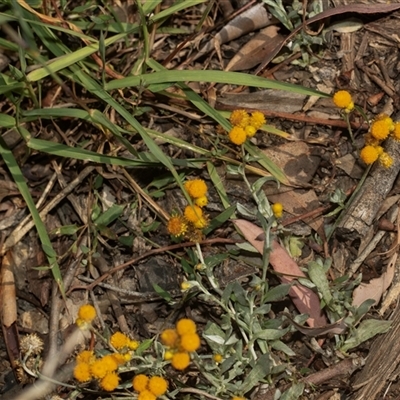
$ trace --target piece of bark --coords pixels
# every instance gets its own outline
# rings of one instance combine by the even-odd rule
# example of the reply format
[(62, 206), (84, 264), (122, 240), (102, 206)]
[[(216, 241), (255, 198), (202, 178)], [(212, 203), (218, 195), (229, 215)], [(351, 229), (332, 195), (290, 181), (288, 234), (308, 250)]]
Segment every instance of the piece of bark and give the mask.
[(398, 304), (395, 310), (391, 328), (387, 333), (381, 335), (374, 341), (372, 345), (364, 367), (360, 373), (356, 377), (353, 387), (356, 391), (349, 400), (360, 400), (365, 399), (372, 400), (381, 398), (381, 391), (387, 387), (389, 381), (395, 381), (400, 373), (399, 367), (400, 361), (400, 343), (398, 338), (400, 337), (400, 305)]
[(337, 235), (353, 240), (360, 237), (364, 237), (373, 224), (376, 216), (387, 195), (393, 186), (400, 169), (400, 142), (396, 141), (392, 139), (388, 139), (385, 148), (387, 152), (393, 159), (393, 165), (389, 168), (384, 168), (378, 163), (371, 168), (371, 175), (367, 178), (348, 209), (344, 215), (336, 231)]

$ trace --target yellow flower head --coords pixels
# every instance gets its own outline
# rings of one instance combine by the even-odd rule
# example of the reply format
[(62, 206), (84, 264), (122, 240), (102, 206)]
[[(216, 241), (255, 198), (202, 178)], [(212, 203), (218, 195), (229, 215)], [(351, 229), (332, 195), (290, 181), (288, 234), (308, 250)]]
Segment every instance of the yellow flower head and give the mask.
[(383, 113), (381, 114), (380, 114), (374, 119), (377, 120), (384, 120), (387, 124), (389, 128), (390, 131), (393, 131), (394, 129), (394, 123), (392, 119), (387, 114)]
[(379, 162), (382, 166), (386, 168), (390, 168), (391, 167), (393, 163), (393, 159), (392, 158), (388, 153), (384, 152), (379, 156)]
[(189, 366), (190, 362), (190, 357), (188, 353), (184, 352), (179, 352), (174, 354), (171, 361), (171, 364), (175, 369), (179, 370), (183, 370)]
[(167, 350), (166, 352), (165, 350), (164, 356), (164, 360), (166, 360), (167, 361), (172, 359), (174, 354), (174, 352), (169, 350)]
[(112, 356), (115, 360), (118, 365), (121, 365), (125, 363), (126, 362), (125, 355), (119, 353), (116, 353), (112, 354)]
[(209, 225), (209, 221), (208, 217), (204, 216), (201, 216), (197, 221), (193, 223), (194, 227), (198, 229), (203, 229)]
[(119, 350), (127, 346), (130, 340), (128, 336), (127, 336), (121, 332), (116, 332), (111, 336), (110, 340), (110, 344), (116, 349)]
[(213, 357), (214, 362), (218, 364), (222, 362), (223, 360), (223, 356), (220, 354), (214, 354)]
[(134, 340), (130, 340), (128, 344), (128, 347), (132, 350), (137, 350), (138, 346), (139, 348), (140, 343), (138, 341)]
[(160, 336), (161, 341), (165, 346), (172, 347), (176, 346), (179, 337), (177, 331), (174, 329), (167, 329), (163, 331)]
[(88, 323), (92, 322), (95, 318), (96, 316), (96, 312), (95, 308), (91, 305), (88, 304), (86, 305), (81, 306), (78, 312), (78, 318), (82, 321)]
[(140, 392), (138, 396), (138, 400), (156, 400), (156, 396), (151, 392), (149, 390), (145, 390), (141, 392)]
[(90, 371), (93, 377), (100, 379), (104, 378), (105, 375), (109, 372), (107, 364), (102, 360), (104, 359), (100, 359), (95, 361), (90, 365)]
[(245, 142), (247, 137), (246, 132), (243, 127), (236, 126), (235, 125), (229, 133), (229, 138), (232, 143), (236, 145), (241, 145)]
[(394, 139), (400, 141), (400, 122), (396, 122), (395, 124), (394, 122), (393, 137)]
[(185, 292), (185, 291), (189, 290), (192, 286), (192, 284), (187, 281), (182, 281), (180, 285), (181, 291)]
[(195, 223), (201, 219), (203, 215), (202, 209), (198, 206), (194, 205), (193, 206), (189, 205), (187, 205), (184, 211), (184, 215), (186, 219), (190, 222)]
[(280, 203), (276, 203), (271, 206), (273, 214), (274, 214), (275, 218), (281, 218), (283, 214), (283, 205)]
[(189, 333), (187, 334), (183, 334), (180, 339), (180, 348), (185, 351), (189, 352), (193, 352), (197, 350), (200, 346), (200, 338), (198, 334), (196, 333)]
[(199, 197), (194, 200), (194, 204), (202, 208), (203, 207), (205, 207), (208, 203), (208, 199), (206, 195)]
[(345, 111), (351, 111), (354, 107), (354, 105), (351, 94), (347, 91), (343, 90), (340, 90), (334, 94), (333, 99), (334, 104), (339, 108), (345, 109)]
[(373, 146), (369, 145), (367, 145), (362, 149), (360, 153), (360, 157), (364, 162), (364, 163), (368, 165), (373, 163), (378, 159), (379, 155), (377, 148)]
[(230, 121), (232, 125), (240, 127), (245, 128), (249, 123), (250, 118), (248, 113), (244, 110), (235, 110), (231, 113), (230, 120)]
[(252, 113), (250, 118), (249, 125), (253, 127), (257, 130), (264, 124), (267, 122), (263, 113), (259, 111), (256, 111)]
[(244, 397), (234, 396), (233, 395), (232, 400), (246, 400)]
[(185, 182), (184, 186), (188, 193), (190, 197), (196, 199), (206, 195), (207, 191), (207, 186), (204, 180), (200, 179), (194, 179)]
[(177, 216), (172, 216), (169, 220), (167, 225), (167, 229), (170, 234), (178, 237), (186, 233), (187, 229), (187, 224), (185, 220), (182, 216), (176, 215)]
[(383, 140), (387, 138), (390, 132), (390, 126), (387, 121), (386, 119), (382, 119), (378, 120), (375, 120), (371, 125), (370, 132), (373, 137), (378, 140)]
[(166, 393), (168, 386), (168, 382), (162, 377), (158, 376), (154, 376), (150, 378), (148, 385), (149, 390), (156, 396), (160, 396)]
[(184, 319), (181, 319), (177, 322), (176, 327), (177, 333), (181, 336), (187, 334), (191, 334), (196, 333), (197, 328), (195, 323), (193, 320), (186, 318), (182, 318)]
[(93, 351), (86, 350), (81, 352), (76, 356), (76, 359), (77, 363), (85, 363), (89, 364), (95, 361), (95, 357)]
[(118, 368), (118, 363), (115, 357), (114, 358), (114, 354), (107, 354), (109, 355), (105, 355), (102, 359), (102, 363), (103, 362), (106, 369), (108, 373), (116, 371)]
[(108, 373), (105, 377), (101, 379), (100, 383), (100, 387), (106, 391), (112, 391), (118, 386), (120, 378), (119, 377), (115, 372), (111, 372), (113, 373)]
[(92, 376), (90, 370), (90, 366), (88, 363), (84, 362), (79, 362), (75, 367), (73, 373), (76, 380), (80, 382), (86, 382), (90, 380)]
[(257, 131), (257, 130), (254, 126), (250, 125), (249, 125), (245, 127), (245, 132), (247, 137), (250, 138), (254, 136)]
[(133, 382), (132, 382), (134, 390), (138, 392), (141, 392), (147, 389), (148, 387), (149, 378), (146, 375), (142, 374), (138, 374), (133, 378)]

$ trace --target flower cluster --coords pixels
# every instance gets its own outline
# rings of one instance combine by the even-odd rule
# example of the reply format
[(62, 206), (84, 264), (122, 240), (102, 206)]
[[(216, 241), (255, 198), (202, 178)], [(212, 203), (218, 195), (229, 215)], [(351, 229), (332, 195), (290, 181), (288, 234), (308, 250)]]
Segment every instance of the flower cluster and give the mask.
[(204, 180), (200, 179), (193, 179), (185, 182), (184, 186), (187, 192), (193, 201), (193, 205), (186, 206), (183, 215), (174, 215), (168, 220), (167, 229), (170, 234), (177, 237), (185, 235), (190, 239), (196, 241), (201, 237), (201, 230), (208, 226), (209, 221), (207, 216), (203, 212), (203, 207), (208, 204), (207, 191), (207, 186)]
[(277, 219), (281, 218), (283, 214), (283, 205), (280, 203), (274, 203), (271, 207), (273, 214)]
[(93, 379), (98, 379), (101, 388), (106, 391), (113, 391), (118, 386), (120, 378), (117, 373), (118, 367), (125, 362), (125, 357), (118, 353), (106, 355), (100, 358), (96, 358), (93, 352), (85, 350), (78, 354), (76, 358), (77, 363), (74, 369), (74, 377), (80, 382), (87, 382)]
[(385, 114), (379, 114), (371, 124), (369, 131), (365, 137), (365, 147), (361, 149), (360, 158), (368, 165), (373, 163), (378, 160), (383, 167), (388, 168), (394, 163), (392, 157), (385, 151), (381, 145), (381, 143), (391, 135), (395, 140), (400, 140), (400, 123), (394, 123), (392, 119)]
[(120, 351), (123, 350), (123, 351), (136, 350), (139, 346), (139, 342), (135, 340), (130, 339), (130, 338), (121, 332), (115, 332), (110, 338), (110, 343), (115, 349)]
[(229, 133), (229, 138), (231, 142), (237, 145), (241, 145), (245, 142), (247, 138), (253, 137), (261, 126), (266, 123), (265, 117), (261, 112), (257, 111), (253, 112), (250, 116), (245, 110), (234, 110), (231, 114), (230, 121), (233, 127)]
[(162, 332), (160, 337), (161, 341), (167, 349), (164, 358), (167, 360), (171, 360), (171, 365), (178, 370), (184, 370), (190, 363), (190, 353), (195, 352), (200, 346), (200, 338), (196, 331), (197, 331), (196, 325), (193, 320), (184, 318), (178, 321), (176, 325), (175, 329), (167, 329)]
[(134, 377), (132, 382), (134, 390), (139, 393), (138, 400), (155, 400), (159, 396), (161, 396), (167, 392), (168, 382), (164, 378), (159, 376), (155, 376), (149, 377), (143, 374), (139, 374)]

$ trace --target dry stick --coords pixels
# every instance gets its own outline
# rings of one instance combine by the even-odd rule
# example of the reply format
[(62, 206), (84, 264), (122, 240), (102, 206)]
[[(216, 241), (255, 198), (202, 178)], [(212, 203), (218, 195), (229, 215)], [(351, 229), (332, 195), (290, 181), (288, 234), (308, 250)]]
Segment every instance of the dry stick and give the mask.
[[(94, 170), (95, 166), (88, 166), (67, 186), (55, 197), (47, 204), (39, 214), (42, 220), (44, 220), (48, 213), (67, 196)], [(26, 219), (21, 223), (17, 227), (7, 239), (4, 244), (0, 252), (0, 256), (5, 254), (5, 252), (16, 244), (34, 227), (34, 223), (31, 219), (28, 223)]]
[(68, 338), (64, 345), (55, 357), (48, 360), (42, 370), (50, 371), (50, 374), (46, 375), (43, 374), (38, 381), (24, 389), (19, 395), (14, 395), (11, 397), (7, 398), (7, 396), (2, 397), (2, 400), (32, 400), (42, 398), (53, 390), (57, 385), (58, 387), (60, 381), (55, 378), (61, 378), (61, 380), (68, 380), (72, 374), (72, 364), (69, 364), (66, 373), (62, 374), (62, 376), (57, 376), (56, 371), (57, 367), (63, 363), (70, 356), (83, 333), (80, 329), (76, 329)]
[[(87, 286), (76, 286), (70, 289), (67, 295), (70, 291), (78, 289), (91, 290), (99, 283), (103, 281), (113, 274), (121, 270), (126, 268), (131, 265), (136, 263), (143, 259), (153, 255), (162, 253), (173, 250), (189, 247), (195, 246), (197, 244), (193, 242), (187, 242), (183, 243), (167, 246), (149, 251), (139, 256), (113, 268), (105, 274), (96, 279), (93, 283)], [(220, 243), (225, 244), (230, 244), (243, 243), (243, 240), (237, 240), (221, 238), (217, 238), (213, 239), (209, 239), (198, 242), (203, 245), (208, 245)]]

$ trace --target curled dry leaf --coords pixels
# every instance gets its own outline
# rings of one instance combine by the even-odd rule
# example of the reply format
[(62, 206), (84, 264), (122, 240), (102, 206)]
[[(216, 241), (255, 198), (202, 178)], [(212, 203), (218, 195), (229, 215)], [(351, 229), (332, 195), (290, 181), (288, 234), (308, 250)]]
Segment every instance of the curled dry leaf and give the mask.
[(194, 59), (195, 60), (211, 51), (215, 46), (215, 41), (220, 45), (231, 41), (246, 34), (267, 26), (276, 23), (276, 19), (270, 17), (263, 4), (260, 3), (243, 12), (233, 19), (216, 34), (214, 40), (210, 40), (197, 54)]
[[(305, 276), (296, 263), (289, 255), (286, 251), (277, 241), (273, 241), (269, 261), (274, 270), (278, 275), (282, 283), (289, 283), (293, 282), (293, 286), (290, 290), (289, 295), (297, 309), (302, 313), (310, 315), (307, 322), (310, 327), (322, 327), (326, 325), (327, 321), (325, 316), (322, 312), (318, 295), (310, 289), (302, 285), (295, 281), (298, 276), (300, 278)], [(264, 241), (258, 239), (264, 233), (261, 228), (246, 220), (237, 220), (233, 222), (242, 233), (246, 240), (262, 254), (263, 253)]]

